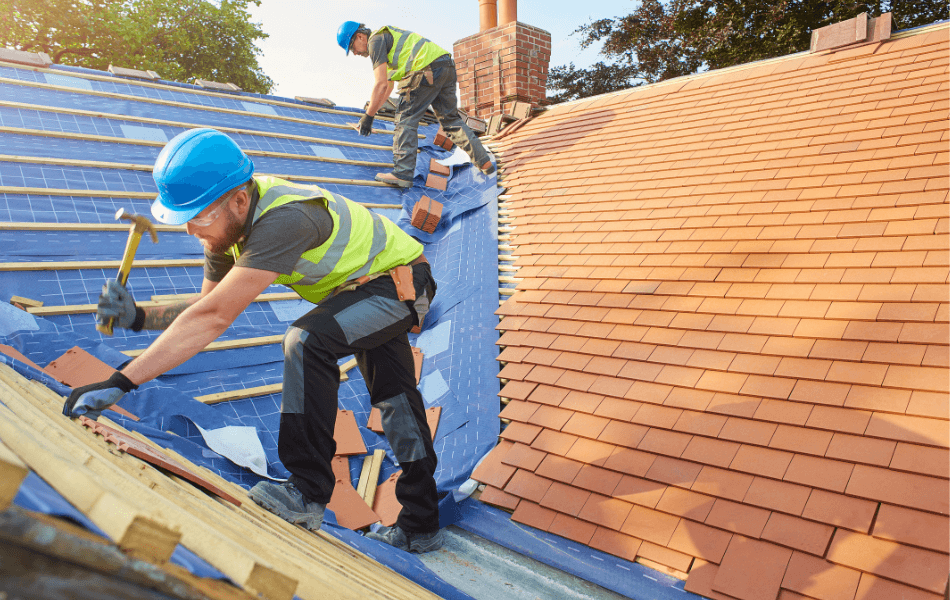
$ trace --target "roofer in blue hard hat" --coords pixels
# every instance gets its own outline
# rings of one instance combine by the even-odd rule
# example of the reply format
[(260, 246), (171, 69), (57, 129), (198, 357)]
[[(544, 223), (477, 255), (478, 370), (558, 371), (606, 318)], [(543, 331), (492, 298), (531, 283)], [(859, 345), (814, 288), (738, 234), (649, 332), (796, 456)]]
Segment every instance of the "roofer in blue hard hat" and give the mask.
[(170, 141), (160, 153), (152, 172), (160, 194), (151, 206), (154, 217), (163, 223), (182, 226), (204, 246), (204, 277), (200, 293), (179, 303), (145, 308), (136, 306), (130, 293), (115, 281), (107, 282), (99, 299), (97, 318), (115, 318), (116, 325), (134, 330), (165, 330), (141, 355), (103, 382), (74, 389), (65, 403), (64, 414), (74, 417), (84, 414), (94, 418), (128, 392), (188, 360), (221, 335), (252, 302), (272, 284), (287, 285), (316, 306), (289, 327), (283, 337), (284, 366), (278, 454), (291, 476), (286, 483), (259, 482), (248, 493), (255, 502), (285, 519), (314, 531), (319, 529), (336, 480), (331, 467), (336, 445), (333, 436), (338, 407), (339, 359), (354, 354), (367, 385), (372, 405), (381, 411), (383, 428), (403, 472), (396, 482), (396, 496), (403, 507), (394, 526), (369, 535), (407, 551), (426, 552), (442, 547), (434, 473), (437, 463), (422, 397), (416, 386), (414, 360), (407, 333), (422, 322), (437, 288), (420, 244), (391, 221), (336, 193), (267, 176), (255, 176), (253, 162), (227, 135), (207, 128), (187, 130)]
[(365, 114), (359, 121), (360, 134), (366, 136), (371, 133), (374, 117), (392, 93), (395, 82), (399, 82), (398, 98), (393, 139), (393, 172), (376, 174), (375, 180), (404, 188), (411, 187), (415, 169), (418, 144), (418, 124), (430, 105), (446, 135), (469, 155), (474, 163), (483, 173), (490, 174), (495, 170), (488, 152), (458, 113), (456, 89), (457, 79), (455, 64), (450, 53), (418, 34), (389, 26), (384, 26), (374, 32), (358, 22), (348, 20), (339, 27), (336, 40), (344, 51), (372, 59), (375, 84)]

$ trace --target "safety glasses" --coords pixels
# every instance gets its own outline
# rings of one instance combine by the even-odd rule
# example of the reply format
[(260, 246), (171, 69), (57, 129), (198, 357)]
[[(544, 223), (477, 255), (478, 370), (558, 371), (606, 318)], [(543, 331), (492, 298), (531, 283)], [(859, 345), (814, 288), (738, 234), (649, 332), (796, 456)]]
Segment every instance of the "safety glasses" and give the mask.
[(242, 186), (237, 188), (223, 200), (219, 202), (218, 206), (208, 214), (202, 217), (196, 217), (188, 221), (188, 224), (198, 227), (208, 227), (216, 220), (223, 207), (227, 205), (237, 192), (245, 188)]

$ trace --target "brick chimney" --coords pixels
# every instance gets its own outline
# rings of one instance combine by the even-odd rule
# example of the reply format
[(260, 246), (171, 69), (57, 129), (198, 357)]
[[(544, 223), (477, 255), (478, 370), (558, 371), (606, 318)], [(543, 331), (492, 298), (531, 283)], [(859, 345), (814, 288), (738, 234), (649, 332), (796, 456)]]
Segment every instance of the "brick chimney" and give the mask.
[(529, 102), (535, 107), (546, 101), (546, 82), (551, 50), (551, 36), (549, 32), (518, 22), (516, 0), (479, 0), (480, 32), (457, 41), (453, 48), (460, 89), (459, 106), (470, 115), (486, 120), (491, 116), (507, 112), (514, 101)]

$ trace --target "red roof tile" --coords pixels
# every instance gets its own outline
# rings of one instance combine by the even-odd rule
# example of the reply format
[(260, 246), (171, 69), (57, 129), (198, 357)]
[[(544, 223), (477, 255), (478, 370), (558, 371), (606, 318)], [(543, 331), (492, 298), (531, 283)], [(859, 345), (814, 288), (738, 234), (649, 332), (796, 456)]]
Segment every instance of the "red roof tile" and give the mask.
[(712, 585), (713, 590), (744, 600), (764, 600), (776, 598), (793, 551), (772, 544), (739, 536), (733, 536), (714, 578)]
[(668, 544), (681, 518), (653, 510), (635, 504), (628, 515), (620, 531), (629, 535), (663, 546)]
[(742, 502), (752, 505), (796, 515), (801, 515), (812, 491), (810, 488), (763, 477), (754, 477)]
[(945, 553), (950, 552), (950, 527), (948, 527), (948, 520), (933, 514), (882, 503), (871, 535), (877, 538), (881, 538)]
[[(887, 558), (942, 556), (945, 583), (950, 486), (950, 284), (946, 89), (948, 25), (876, 43), (791, 57), (555, 106), (499, 141), (514, 219), (520, 283), (514, 297), (500, 309), (507, 405), (500, 457), (490, 456), (478, 474), (497, 482), (487, 496), (514, 509), (519, 519), (616, 554), (685, 570), (696, 559), (686, 587), (712, 598), (818, 600), (933, 597), (937, 584)], [(835, 528), (834, 540), (867, 540), (856, 553), (839, 541), (838, 558), (823, 555)], [(560, 486), (543, 505), (527, 474)], [(508, 493), (514, 466), (527, 470), (515, 476), (526, 497)], [(873, 561), (865, 551), (887, 547), (888, 555)], [(653, 537), (641, 544), (633, 524)], [(593, 142), (591, 118), (601, 127)]]
[(809, 521), (795, 517), (773, 512), (762, 534), (762, 538), (768, 540), (818, 556), (823, 555), (833, 532), (834, 528), (826, 525)]
[(942, 596), (925, 591), (899, 583), (876, 577), (868, 573), (863, 572), (854, 600), (890, 600), (897, 598), (904, 600), (939, 600)]
[(848, 599), (853, 598), (858, 586), (861, 575), (859, 571), (835, 565), (821, 558), (805, 554), (801, 552), (794, 552), (789, 562), (788, 567), (782, 582), (782, 587), (795, 591), (810, 597), (831, 599), (836, 598)]
[(728, 530), (749, 537), (757, 538), (761, 536), (763, 530), (769, 518), (770, 512), (759, 508), (744, 504), (717, 499), (705, 521), (706, 524)]
[(936, 593), (941, 593), (947, 586), (947, 558), (945, 554), (905, 546), (886, 540), (881, 540), (861, 534), (839, 530), (835, 534), (827, 554), (828, 560), (833, 563), (854, 568)]
[(681, 520), (670, 541), (669, 547), (685, 554), (703, 559), (715, 563), (721, 562), (723, 556), (732, 538), (732, 534), (686, 519)]

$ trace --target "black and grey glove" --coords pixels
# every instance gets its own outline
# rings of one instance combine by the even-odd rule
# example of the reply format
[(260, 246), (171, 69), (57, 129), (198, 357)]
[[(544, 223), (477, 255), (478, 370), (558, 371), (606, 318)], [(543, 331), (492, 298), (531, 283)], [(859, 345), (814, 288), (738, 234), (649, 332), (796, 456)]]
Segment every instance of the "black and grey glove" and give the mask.
[(104, 323), (111, 318), (115, 319), (114, 325), (123, 328), (140, 331), (144, 322), (144, 310), (136, 306), (133, 297), (129, 291), (115, 280), (110, 280), (104, 286), (100, 295), (97, 310), (97, 322)]
[(359, 122), (359, 134), (362, 136), (369, 136), (372, 132), (372, 128), (374, 117), (365, 113)]
[(84, 415), (93, 420), (97, 420), (103, 410), (114, 404), (127, 393), (139, 387), (120, 372), (116, 370), (108, 380), (97, 383), (75, 388), (64, 403), (63, 414), (68, 417), (78, 417)]

